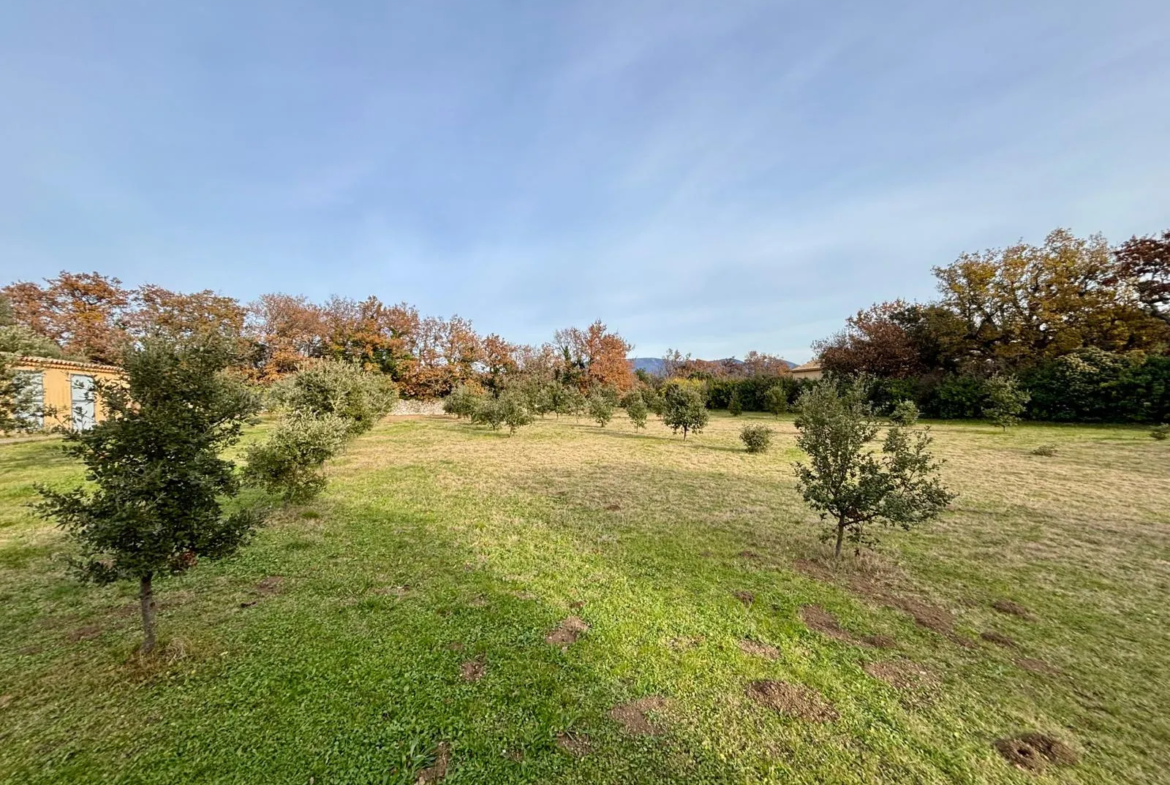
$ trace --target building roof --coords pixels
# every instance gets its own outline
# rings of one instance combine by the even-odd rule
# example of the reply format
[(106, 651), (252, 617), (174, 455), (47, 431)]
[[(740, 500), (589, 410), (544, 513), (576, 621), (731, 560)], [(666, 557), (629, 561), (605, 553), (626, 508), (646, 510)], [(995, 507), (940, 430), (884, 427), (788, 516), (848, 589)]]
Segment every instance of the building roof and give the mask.
[(814, 359), (791, 369), (793, 373), (804, 371), (819, 371), (823, 369), (819, 360)]
[(85, 370), (110, 373), (122, 373), (122, 369), (116, 366), (97, 363), (70, 360), (58, 358), (49, 358), (25, 355), (19, 358), (16, 365), (29, 365), (39, 367), (59, 368), (69, 370)]

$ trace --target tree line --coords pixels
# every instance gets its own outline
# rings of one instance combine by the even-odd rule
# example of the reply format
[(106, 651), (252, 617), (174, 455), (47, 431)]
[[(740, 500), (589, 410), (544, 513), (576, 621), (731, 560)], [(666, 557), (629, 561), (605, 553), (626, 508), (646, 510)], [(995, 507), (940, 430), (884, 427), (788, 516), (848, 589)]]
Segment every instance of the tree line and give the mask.
[(813, 346), (826, 372), (837, 376), (870, 376), (870, 401), (878, 410), (889, 411), (901, 400), (911, 399), (928, 416), (947, 418), (979, 417), (997, 391), (995, 379), (1015, 378), (1026, 400), (1025, 417), (1044, 420), (1162, 422), (1170, 419), (1170, 233), (1133, 238), (1113, 247), (1101, 234), (1081, 238), (1064, 229), (1051, 232), (1040, 246), (1025, 243), (963, 255), (950, 265), (933, 268), (939, 299), (923, 304), (898, 300), (876, 304), (849, 317), (843, 330)]
[(20, 334), (0, 346), (0, 352), (61, 356), (115, 365), (121, 363), (126, 349), (150, 338), (181, 339), (218, 336), (235, 342), (233, 366), (253, 382), (270, 383), (287, 376), (316, 360), (339, 360), (388, 375), (404, 398), (441, 398), (463, 383), (499, 389), (505, 376), (521, 373), (554, 374), (585, 389), (606, 385), (625, 391), (636, 383), (626, 358), (632, 345), (599, 321), (584, 329), (572, 327), (557, 331), (550, 342), (537, 346), (514, 345), (496, 334), (480, 335), (467, 318), (423, 316), (409, 304), (387, 305), (374, 296), (361, 300), (336, 296), (319, 305), (302, 296), (269, 293), (248, 304), (208, 290), (192, 293), (174, 292), (153, 284), (129, 289), (116, 278), (96, 273), (63, 272), (41, 283), (18, 281), (0, 289), (0, 329), (7, 325)]

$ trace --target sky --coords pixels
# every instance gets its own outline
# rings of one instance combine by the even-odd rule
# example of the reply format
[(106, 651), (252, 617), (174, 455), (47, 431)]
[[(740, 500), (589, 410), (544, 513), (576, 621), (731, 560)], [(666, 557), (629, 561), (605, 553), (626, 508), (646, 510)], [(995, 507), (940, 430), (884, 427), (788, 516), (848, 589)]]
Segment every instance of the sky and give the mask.
[(210, 289), (248, 301), (270, 291), (412, 302), (425, 314), (469, 317), (479, 331), (530, 344), (549, 340), (557, 328), (601, 320), (635, 344), (636, 356), (661, 356), (669, 347), (709, 359), (762, 351), (806, 361), (813, 341), (839, 330), (848, 315), (879, 300), (933, 298), (931, 269), (967, 252), (1042, 238), (1058, 226), (1119, 240), (1170, 228), (1170, 4), (1164, 0), (1003, 0), (883, 2), (690, 0), (329, 2), (8, 0), (0, 5), (0, 283), (95, 269), (133, 286), (148, 282), (183, 291)]

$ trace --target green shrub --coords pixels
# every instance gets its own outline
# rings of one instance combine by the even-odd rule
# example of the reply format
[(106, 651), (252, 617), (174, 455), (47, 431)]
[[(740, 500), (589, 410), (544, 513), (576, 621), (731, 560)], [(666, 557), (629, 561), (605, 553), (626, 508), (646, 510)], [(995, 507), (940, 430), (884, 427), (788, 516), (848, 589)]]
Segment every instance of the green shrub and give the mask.
[(506, 414), (505, 410), (499, 399), (488, 396), (484, 396), (477, 401), (471, 416), (472, 423), (484, 424), (496, 431), (505, 422)]
[(801, 396), (797, 445), (808, 455), (808, 462), (796, 465), (797, 484), (805, 502), (824, 519), (832, 520), (833, 527), (826, 535), (835, 538), (835, 556), (839, 558), (844, 537), (860, 545), (874, 542), (867, 528), (874, 523), (906, 529), (936, 517), (955, 497), (940, 484), (939, 467), (928, 450), (932, 441), (928, 431), (915, 431), (896, 425), (889, 428), (878, 452), (869, 446), (881, 430), (866, 400), (867, 391), (863, 382), (855, 382), (839, 391), (836, 385), (826, 384), (811, 388)]
[(596, 390), (589, 396), (588, 403), (588, 411), (591, 418), (597, 422), (603, 428), (613, 417), (615, 406), (613, 398), (602, 390)]
[(1034, 455), (1044, 457), (1054, 457), (1057, 453), (1057, 449), (1055, 445), (1051, 444), (1041, 444), (1030, 452)]
[(1159, 441), (1167, 440), (1170, 436), (1170, 424), (1161, 424), (1153, 428), (1150, 433), (1151, 437)]
[(631, 398), (625, 407), (629, 419), (636, 429), (642, 429), (646, 427), (649, 409), (641, 394)]
[(892, 423), (903, 426), (912, 426), (916, 424), (919, 417), (919, 411), (917, 406), (912, 400), (904, 399), (895, 405), (889, 418)]
[(1013, 377), (997, 374), (986, 381), (987, 401), (983, 410), (983, 416), (991, 422), (1005, 430), (1019, 422), (1020, 415), (1024, 412), (1030, 397), (1029, 393), (1021, 389), (1017, 380)]
[(663, 423), (675, 433), (682, 431), (684, 440), (690, 432), (699, 433), (707, 425), (709, 418), (702, 392), (692, 383), (675, 380), (664, 386)]
[(764, 403), (766, 411), (778, 417), (788, 411), (788, 391), (785, 385), (777, 384), (769, 388), (765, 394)]
[(477, 404), (482, 395), (464, 385), (457, 385), (443, 401), (443, 409), (445, 413), (454, 415), (458, 418), (471, 417), (475, 410)]
[(768, 450), (771, 444), (772, 434), (772, 430), (766, 426), (749, 424), (744, 426), (741, 430), (740, 437), (749, 453), (762, 453)]
[(524, 396), (519, 392), (505, 390), (501, 395), (498, 401), (498, 407), (502, 414), (502, 422), (508, 426), (510, 434), (514, 434), (518, 428), (531, 424), (534, 418), (527, 406), (527, 402)]
[(740, 416), (743, 411), (743, 405), (737, 388), (733, 392), (728, 404), (728, 411), (731, 416)]
[(326, 481), (322, 471), (325, 462), (341, 451), (349, 434), (349, 423), (338, 415), (328, 414), (318, 417), (298, 411), (292, 411), (283, 416), (266, 440), (248, 447), (244, 454), (246, 464), (242, 476), (246, 483), (280, 496), (287, 502), (303, 503), (315, 498), (325, 487)]
[(366, 371), (351, 363), (323, 359), (311, 365), (280, 384), (274, 391), (274, 397), (284, 407), (290, 410), (318, 417), (334, 415), (345, 419), (350, 436), (356, 436), (369, 430), (392, 409), (396, 396), (393, 385), (385, 375)]

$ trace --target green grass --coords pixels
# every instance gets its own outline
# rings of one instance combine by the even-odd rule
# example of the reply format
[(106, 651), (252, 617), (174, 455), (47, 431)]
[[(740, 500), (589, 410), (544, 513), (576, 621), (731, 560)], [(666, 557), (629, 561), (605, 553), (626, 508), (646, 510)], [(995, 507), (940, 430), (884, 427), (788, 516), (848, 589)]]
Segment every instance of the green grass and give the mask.
[[(962, 495), (941, 521), (910, 533), (885, 533), (881, 548), (818, 580), (794, 565), (824, 559), (817, 523), (795, 493), (790, 463), (797, 457), (791, 421), (716, 416), (707, 432), (683, 442), (654, 421), (640, 434), (618, 420), (605, 429), (569, 419), (543, 421), (510, 437), (439, 418), (389, 421), (358, 441), (330, 470), (330, 489), (312, 506), (284, 510), (240, 556), (158, 584), (163, 654), (141, 661), (133, 586), (78, 586), (64, 568), (71, 547), (52, 526), (31, 516), (34, 482), (70, 487), (81, 475), (51, 440), (0, 445), (0, 781), (16, 783), (413, 783), (443, 742), (451, 749), (446, 783), (659, 782), (1165, 783), (1170, 763), (1170, 448), (1134, 428), (1024, 426), (1003, 434), (979, 423), (934, 425), (948, 483)], [(1080, 764), (1034, 776), (1008, 766), (990, 746), (995, 739), (1031, 729), (1057, 736), (1080, 752)], [(834, 722), (812, 723), (771, 712), (746, 698), (745, 686), (756, 678), (782, 680), (814, 688), (840, 715)], [(808, 630), (797, 615), (802, 605), (821, 604), (855, 635), (882, 633), (897, 639), (895, 650), (865, 648)], [(659, 737), (631, 736), (608, 716), (612, 706), (650, 695), (666, 697)], [(881, 600), (893, 592), (953, 611), (961, 646)], [(910, 660), (933, 674), (926, 688), (900, 692), (862, 670), (879, 660)], [(736, 437), (744, 421), (773, 422), (778, 432), (770, 453), (748, 456)], [(592, 629), (565, 651), (544, 642), (545, 635), (569, 614), (584, 618)], [(575, 758), (555, 743), (564, 731), (589, 737), (590, 754)], [(1036, 614), (1032, 623), (990, 609), (996, 599), (1011, 598)], [(778, 648), (777, 660), (749, 657), (736, 645), (744, 637)], [(488, 668), (478, 683), (461, 680), (460, 664), (479, 658)], [(1013, 637), (1015, 651), (978, 640), (986, 629)], [(1046, 662), (1054, 672), (1034, 673), (1016, 665), (1021, 656)], [(1054, 457), (1030, 454), (1040, 444), (1056, 445)], [(754, 592), (750, 609), (732, 594)]]

